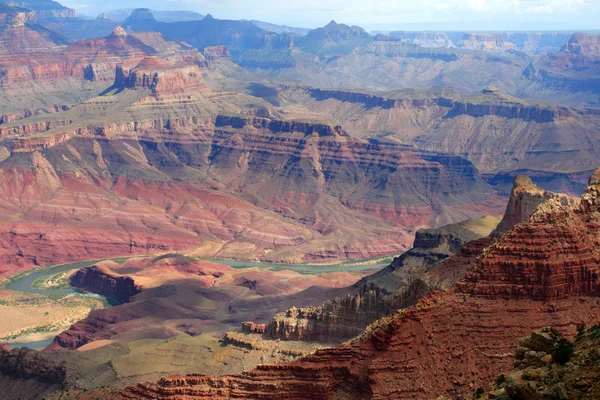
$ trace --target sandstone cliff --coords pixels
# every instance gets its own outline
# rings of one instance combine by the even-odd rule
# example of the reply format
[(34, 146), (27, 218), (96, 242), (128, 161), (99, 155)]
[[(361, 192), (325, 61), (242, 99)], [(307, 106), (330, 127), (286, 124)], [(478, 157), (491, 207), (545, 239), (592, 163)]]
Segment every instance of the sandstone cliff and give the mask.
[(201, 77), (201, 73), (197, 65), (178, 66), (154, 56), (145, 58), (131, 70), (124, 70), (121, 66), (117, 66), (115, 78), (114, 87), (121, 89), (129, 88), (127, 89), (145, 88), (151, 90), (154, 96), (160, 97), (174, 95), (192, 91), (200, 89), (204, 87)]
[(600, 217), (597, 199), (600, 183), (593, 179), (582, 198), (563, 202), (551, 199), (542, 204), (528, 221), (518, 225), (495, 244), (483, 250), (475, 265), (475, 272), (450, 291), (429, 295), (414, 306), (372, 324), (363, 336), (349, 344), (318, 351), (314, 354), (288, 364), (268, 364), (243, 374), (218, 377), (200, 376), (168, 377), (155, 384), (143, 384), (123, 390), (119, 398), (133, 398), (137, 396), (162, 396), (168, 398), (176, 393), (195, 398), (224, 398), (241, 395), (268, 398), (298, 398), (309, 396), (315, 398), (434, 398), (441, 395), (455, 397), (472, 394), (475, 389), (493, 380), (512, 364), (517, 339), (545, 326), (555, 327), (568, 337), (574, 335), (577, 324), (597, 322), (598, 277), (600, 272), (600, 261), (595, 255)]
[(540, 204), (553, 197), (558, 196), (551, 192), (541, 189), (534, 184), (529, 177), (519, 175), (514, 179), (513, 186), (508, 203), (506, 211), (502, 220), (498, 226), (491, 234), (494, 237), (498, 237), (509, 231), (517, 224), (528, 219), (535, 211)]
[(143, 288), (134, 281), (131, 277), (125, 276), (115, 276), (102, 266), (107, 263), (109, 265), (113, 262), (107, 261), (80, 270), (73, 274), (70, 278), (71, 285), (88, 291), (112, 298), (121, 302), (128, 302), (132, 297), (141, 292)]
[(36, 350), (25, 348), (18, 348), (10, 351), (0, 348), (0, 373), (16, 378), (25, 379), (34, 379), (47, 382), (52, 384), (61, 385), (65, 383), (67, 374), (65, 367), (58, 362), (51, 359)]
[(517, 46), (511, 42), (507, 34), (499, 33), (466, 33), (458, 44), (458, 47), (461, 47), (474, 50), (483, 50), (501, 52), (512, 50), (516, 50)]
[(574, 55), (591, 56), (600, 56), (600, 35), (595, 34), (575, 33), (571, 38), (562, 48), (561, 51), (563, 53), (569, 53)]
[[(346, 290), (347, 295), (332, 299), (317, 307), (294, 308), (275, 315), (265, 331), (268, 337), (286, 340), (295, 340), (329, 342), (337, 342), (360, 335), (369, 324), (396, 311), (413, 305), (432, 291), (446, 288), (464, 276), (465, 269), (458, 266), (459, 262), (469, 264), (488, 241), (481, 242), (477, 240), (488, 235), (497, 223), (497, 219), (489, 217), (481, 220), (468, 221), (435, 229), (418, 230), (412, 249), (395, 259), (389, 266), (378, 272), (365, 278)], [(428, 272), (428, 268), (457, 253), (457, 256), (450, 258), (453, 267), (439, 267)], [(436, 272), (449, 270), (456, 272), (451, 276)]]

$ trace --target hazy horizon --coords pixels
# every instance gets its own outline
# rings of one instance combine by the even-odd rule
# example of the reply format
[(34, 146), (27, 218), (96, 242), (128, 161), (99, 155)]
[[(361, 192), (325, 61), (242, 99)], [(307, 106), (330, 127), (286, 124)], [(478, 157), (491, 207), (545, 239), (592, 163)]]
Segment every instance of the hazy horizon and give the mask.
[(259, 4), (232, 0), (172, 0), (162, 1), (152, 0), (146, 1), (136, 0), (124, 2), (109, 0), (100, 4), (78, 0), (65, 0), (60, 3), (75, 9), (81, 14), (94, 17), (103, 12), (126, 8), (150, 8), (156, 10), (193, 11), (202, 14), (211, 14), (218, 19), (255, 19), (276, 24), (310, 28), (322, 26), (333, 20), (342, 23), (359, 25), (371, 30), (401, 29), (424, 30), (477, 30), (481, 31), (518, 30), (598, 30), (600, 26), (597, 16), (600, 12), (600, 2), (589, 0), (452, 0), (437, 1), (425, 0), (374, 1), (368, 4), (357, 0), (331, 0), (324, 2), (313, 0), (280, 2), (273, 0), (266, 0)]

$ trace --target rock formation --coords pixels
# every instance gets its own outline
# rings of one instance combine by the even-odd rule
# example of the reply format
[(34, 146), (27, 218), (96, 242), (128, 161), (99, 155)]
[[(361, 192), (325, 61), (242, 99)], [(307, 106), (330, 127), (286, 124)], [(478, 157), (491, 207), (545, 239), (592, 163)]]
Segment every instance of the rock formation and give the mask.
[(533, 184), (530, 177), (518, 175), (514, 180), (512, 189), (505, 214), (501, 222), (491, 235), (494, 237), (498, 237), (509, 231), (517, 224), (528, 219), (535, 211), (538, 206), (542, 203), (557, 195), (551, 192), (542, 189)]
[(571, 37), (571, 39), (562, 47), (561, 52), (564, 53), (568, 53), (573, 55), (590, 56), (600, 56), (600, 35), (595, 34), (577, 33)]
[[(412, 249), (395, 259), (389, 266), (374, 274), (364, 278), (351, 287), (347, 288), (345, 296), (339, 296), (315, 307), (293, 308), (275, 315), (267, 327), (266, 333), (269, 337), (285, 340), (295, 340), (325, 342), (337, 342), (360, 335), (368, 325), (396, 311), (413, 305), (432, 291), (446, 288), (464, 276), (467, 269), (460, 264), (470, 265), (485, 245), (489, 245), (489, 240), (478, 240), (488, 235), (496, 225), (497, 219), (487, 217), (481, 220), (468, 221), (435, 229), (418, 230)], [(448, 260), (453, 267), (441, 266), (431, 269), (436, 264), (457, 253)], [(437, 271), (454, 271), (451, 276)]]
[(25, 53), (36, 53), (52, 51), (56, 51), (64, 47), (68, 43), (65, 38), (38, 25), (35, 13), (27, 9), (5, 4), (0, 7), (0, 55), (13, 55)]
[(517, 46), (509, 41), (508, 35), (499, 33), (466, 33), (457, 46), (460, 47), (475, 50), (483, 50), (501, 52), (509, 50), (516, 50)]
[[(186, 335), (196, 336), (202, 334), (209, 326), (212, 332), (222, 335), (243, 324), (246, 333), (265, 333), (266, 325), (259, 322), (287, 308), (292, 304), (306, 305), (311, 301), (322, 301), (357, 280), (357, 274), (336, 272), (313, 275), (304, 275), (291, 271), (271, 271), (260, 268), (232, 268), (224, 265), (175, 254), (167, 254), (159, 257), (133, 258), (120, 265), (111, 261), (105, 261), (78, 271), (70, 278), (75, 286), (123, 301), (121, 305), (91, 312), (87, 318), (74, 324), (67, 330), (56, 337), (54, 341), (46, 350), (53, 350), (62, 348), (77, 349), (95, 341), (108, 340), (127, 342), (148, 338), (163, 339)], [(254, 320), (260, 323), (247, 322)]]
[(100, 294), (112, 298), (121, 302), (128, 302), (132, 297), (141, 292), (143, 288), (135, 283), (133, 279), (127, 276), (116, 276), (110, 273), (107, 269), (103, 268), (103, 263), (85, 268), (78, 271), (70, 277), (71, 285), (91, 292)]
[(155, 56), (145, 57), (135, 68), (128, 70), (124, 70), (121, 66), (117, 66), (114, 86), (121, 89), (128, 88), (128, 89), (143, 88), (151, 90), (154, 96), (161, 97), (161, 96), (174, 95), (199, 89), (205, 86), (202, 82), (201, 73), (197, 65), (177, 66)]
[[(344, 125), (350, 135), (367, 137), (382, 136), (389, 140), (412, 143), (422, 148), (464, 155), (485, 174), (509, 173), (510, 177), (505, 181), (508, 186), (516, 173), (529, 174), (536, 182), (542, 182), (554, 190), (568, 190), (579, 195), (585, 187), (585, 179), (595, 167), (597, 149), (585, 137), (595, 144), (597, 133), (593, 128), (599, 121), (594, 110), (581, 110), (552, 104), (536, 103), (513, 97), (494, 87), (487, 87), (478, 93), (466, 96), (449, 88), (434, 88), (426, 90), (403, 90), (385, 94), (359, 90), (309, 89), (306, 93), (310, 98), (293, 93), (298, 102), (317, 115), (330, 115), (340, 121), (352, 121)], [(551, 134), (555, 139), (552, 146), (543, 139)], [(563, 160), (559, 169), (555, 163), (557, 157)], [(572, 136), (573, 128), (579, 132), (576, 136)], [(283, 92), (284, 97), (293, 97)], [(573, 158), (573, 150), (578, 155)]]
[(231, 58), (230, 54), (228, 50), (225, 46), (208, 46), (204, 48), (203, 53), (204, 57), (208, 60), (213, 60), (225, 58), (225, 59), (229, 59)]
[(546, 328), (520, 340), (515, 355), (514, 368), (501, 374), (491, 385), (492, 389), (488, 392), (484, 390), (479, 391), (478, 397), (484, 399), (505, 398), (509, 400), (526, 398), (534, 400), (557, 399), (597, 398), (600, 394), (600, 387), (594, 377), (598, 376), (598, 365), (597, 361), (599, 353), (598, 342), (600, 326), (595, 324), (587, 330), (585, 325), (580, 325), (574, 342), (567, 340), (557, 330)]
[(16, 378), (25, 379), (35, 379), (54, 384), (61, 385), (65, 382), (67, 373), (65, 367), (58, 362), (51, 359), (40, 353), (39, 351), (27, 348), (19, 348), (8, 351), (0, 348), (0, 373)]
[[(401, 252), (413, 239), (409, 231), (417, 227), (437, 225), (498, 210), (501, 201), (469, 162), (459, 157), (421, 151), (411, 146), (374, 142), (351, 137), (337, 124), (273, 117), (263, 108), (249, 108), (248, 97), (218, 94), (204, 86), (194, 60), (191, 65), (175, 67), (160, 58), (146, 57), (135, 67), (120, 74), (112, 90), (64, 112), (45, 115), (40, 121), (27, 118), (0, 126), (3, 146), (11, 153), (2, 163), (3, 177), (9, 182), (4, 196), (21, 198), (20, 204), (38, 204), (26, 209), (28, 216), (19, 226), (7, 221), (0, 233), (4, 274), (9, 274), (23, 266), (79, 259), (95, 259), (118, 255), (150, 254), (162, 251), (194, 249), (205, 255), (293, 262), (381, 256)], [(73, 200), (82, 185), (107, 200), (99, 217), (92, 204)], [(37, 183), (24, 193), (17, 182), (32, 178)], [(74, 218), (62, 208), (76, 203), (81, 217)], [(219, 113), (221, 109), (230, 110), (237, 101), (244, 113)], [(121, 41), (137, 34), (123, 36), (120, 30), (113, 35)], [(443, 211), (434, 213), (431, 204), (443, 205)], [(72, 240), (84, 230), (83, 240)], [(42, 234), (51, 225), (53, 234)]]
[[(120, 398), (184, 395), (193, 398), (225, 398), (233, 396), (258, 396), (266, 398), (310, 396), (314, 398), (388, 398), (395, 397), (425, 399), (442, 395), (456, 397), (473, 393), (474, 389), (492, 381), (511, 365), (517, 339), (545, 326), (555, 327), (565, 335), (574, 335), (577, 325), (597, 322), (598, 275), (600, 271), (600, 260), (593, 254), (597, 247), (600, 210), (596, 201), (599, 183), (593, 180), (582, 198), (564, 202), (551, 199), (542, 204), (528, 221), (520, 224), (494, 244), (484, 250), (476, 262), (475, 271), (449, 291), (429, 295), (414, 306), (372, 324), (363, 336), (349, 344), (318, 351), (314, 354), (288, 364), (267, 364), (240, 375), (216, 377), (203, 376), (167, 377), (155, 384), (142, 384), (122, 391)], [(521, 252), (516, 260), (511, 255)]]
[(52, 0), (19, 0), (10, 2), (13, 5), (31, 10), (33, 11), (37, 19), (41, 20), (44, 19), (52, 19), (75, 18), (77, 15), (76, 11), (63, 6), (57, 2)]

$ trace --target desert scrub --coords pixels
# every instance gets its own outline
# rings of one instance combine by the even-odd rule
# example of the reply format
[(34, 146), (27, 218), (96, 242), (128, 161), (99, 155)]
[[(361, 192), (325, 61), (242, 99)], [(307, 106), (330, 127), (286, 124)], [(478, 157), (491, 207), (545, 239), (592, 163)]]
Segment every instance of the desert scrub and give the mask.
[(32, 287), (39, 289), (46, 289), (50, 288), (55, 289), (65, 289), (70, 287), (70, 283), (68, 279), (68, 272), (63, 272), (52, 275), (38, 278), (32, 283)]

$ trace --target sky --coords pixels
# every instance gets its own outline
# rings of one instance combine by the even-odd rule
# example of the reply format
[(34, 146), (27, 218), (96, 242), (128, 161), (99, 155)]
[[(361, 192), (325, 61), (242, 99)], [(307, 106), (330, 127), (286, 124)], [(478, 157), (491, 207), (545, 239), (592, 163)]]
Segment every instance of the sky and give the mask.
[(145, 7), (157, 10), (189, 10), (223, 19), (253, 19), (280, 24), (311, 28), (322, 26), (333, 20), (343, 23), (360, 25), (368, 29), (447, 29), (462, 30), (574, 30), (600, 29), (600, 0), (282, 0), (105, 0), (101, 2), (93, 0), (57, 0), (62, 4), (75, 9), (81, 14), (95, 16), (102, 12), (116, 9)]

